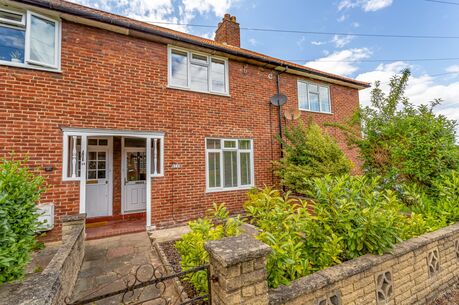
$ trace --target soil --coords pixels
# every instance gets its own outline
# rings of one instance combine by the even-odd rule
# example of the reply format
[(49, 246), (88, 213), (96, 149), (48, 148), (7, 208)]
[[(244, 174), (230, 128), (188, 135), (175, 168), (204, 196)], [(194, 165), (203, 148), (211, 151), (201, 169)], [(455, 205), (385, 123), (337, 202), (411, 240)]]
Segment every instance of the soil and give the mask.
[[(180, 264), (181, 257), (175, 247), (175, 241), (168, 241), (166, 242), (159, 243), (160, 248), (162, 249), (170, 265), (175, 273), (183, 271)], [(200, 295), (195, 289), (193, 285), (187, 281), (183, 278), (179, 278), (184, 289), (190, 299), (191, 299)], [(202, 302), (196, 302), (193, 304), (199, 304)]]
[(459, 283), (456, 283), (455, 285), (435, 299), (430, 305), (455, 305), (459, 304)]

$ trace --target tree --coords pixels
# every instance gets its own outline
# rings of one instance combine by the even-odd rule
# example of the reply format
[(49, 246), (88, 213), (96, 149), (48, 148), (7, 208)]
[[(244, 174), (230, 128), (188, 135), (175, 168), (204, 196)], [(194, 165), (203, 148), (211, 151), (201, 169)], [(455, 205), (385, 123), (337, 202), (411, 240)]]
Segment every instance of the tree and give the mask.
[[(435, 114), (434, 110), (442, 101), (437, 99), (427, 105), (416, 106), (410, 103), (404, 93), (411, 73), (407, 68), (398, 75), (393, 76), (390, 82), (390, 90), (387, 95), (380, 89), (380, 82), (376, 82), (371, 97), (371, 105), (360, 109), (350, 121), (340, 126), (346, 133), (350, 144), (359, 148), (360, 156), (363, 160), (363, 168), (366, 173), (374, 176), (379, 175), (385, 178), (387, 184), (396, 189), (401, 184), (415, 184), (423, 188), (430, 188), (435, 180), (442, 175), (450, 171), (459, 169), (459, 154), (455, 144), (456, 138), (455, 129), (458, 123), (443, 116)], [(361, 127), (362, 134), (355, 132), (355, 126)]]
[(338, 176), (350, 173), (353, 166), (352, 162), (348, 159), (338, 145), (333, 137), (323, 132), (317, 124), (311, 123), (305, 125), (301, 120), (298, 125), (292, 126), (286, 129), (285, 136), (286, 140), (282, 141), (284, 148), (284, 156), (279, 162), (275, 163), (276, 167), (276, 173), (281, 179), (281, 183), (292, 191), (299, 194), (306, 194), (310, 187), (311, 179), (326, 176), (324, 175)]

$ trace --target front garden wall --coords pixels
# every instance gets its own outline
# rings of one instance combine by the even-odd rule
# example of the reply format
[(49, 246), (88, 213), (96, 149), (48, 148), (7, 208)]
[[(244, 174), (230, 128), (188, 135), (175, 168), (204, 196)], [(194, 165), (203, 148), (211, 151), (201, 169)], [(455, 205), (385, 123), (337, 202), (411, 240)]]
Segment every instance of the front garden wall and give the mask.
[(382, 256), (372, 255), (366, 255), (296, 280), (289, 285), (269, 290), (269, 305), (291, 305), (304, 304), (325, 305), (392, 304), (402, 305), (407, 304), (429, 304), (438, 294), (459, 281), (459, 223), (398, 244), (390, 253)]
[(2, 286), (0, 290), (0, 305), (9, 305), (13, 304), (22, 305), (61, 305), (65, 304), (65, 299), (70, 296), (83, 260), (85, 251), (84, 245), (85, 235), (85, 215), (63, 216), (62, 233), (63, 244), (43, 272), (39, 274), (35, 274), (21, 282)]

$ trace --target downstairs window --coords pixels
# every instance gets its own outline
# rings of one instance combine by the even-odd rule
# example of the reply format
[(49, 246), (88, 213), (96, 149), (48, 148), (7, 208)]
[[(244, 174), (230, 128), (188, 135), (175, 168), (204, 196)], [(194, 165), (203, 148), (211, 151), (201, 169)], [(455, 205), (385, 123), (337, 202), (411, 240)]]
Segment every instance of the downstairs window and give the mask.
[(254, 185), (253, 152), (253, 141), (249, 139), (206, 139), (206, 161), (207, 191), (213, 191), (239, 189), (243, 189), (248, 188)]

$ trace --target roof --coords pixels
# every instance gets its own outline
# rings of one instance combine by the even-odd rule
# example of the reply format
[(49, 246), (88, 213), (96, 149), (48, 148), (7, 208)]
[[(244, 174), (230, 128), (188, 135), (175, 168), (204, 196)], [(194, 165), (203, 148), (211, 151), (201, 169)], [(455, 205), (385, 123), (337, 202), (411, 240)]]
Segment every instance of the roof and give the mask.
[(144, 22), (92, 8), (62, 0), (13, 0), (16, 2), (44, 8), (78, 17), (108, 24), (109, 25), (116, 26), (148, 34), (151, 34), (171, 39), (206, 48), (269, 65), (283, 67), (284, 69), (288, 66), (288, 70), (300, 72), (338, 82), (358, 89), (362, 89), (370, 87), (369, 83), (338, 75), (322, 71), (291, 62), (276, 58), (246, 49), (221, 43), (211, 40)]

